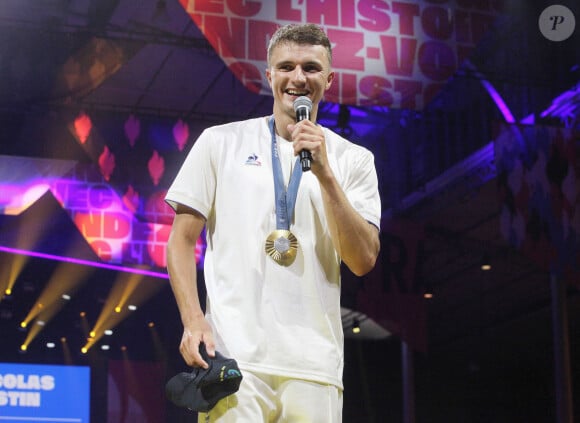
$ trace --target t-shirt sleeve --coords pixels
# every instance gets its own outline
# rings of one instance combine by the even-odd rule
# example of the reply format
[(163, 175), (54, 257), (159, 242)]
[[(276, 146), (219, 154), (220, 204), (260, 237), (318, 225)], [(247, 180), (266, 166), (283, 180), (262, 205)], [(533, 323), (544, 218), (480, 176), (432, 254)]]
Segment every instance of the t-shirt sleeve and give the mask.
[(381, 213), (381, 208), (380, 197), (378, 189), (378, 180), (374, 160), (374, 155), (368, 150), (359, 148), (351, 157), (353, 158), (351, 171), (345, 185), (344, 190), (347, 197), (354, 209), (366, 220), (380, 229)]
[(216, 175), (214, 161), (212, 158), (212, 134), (206, 129), (202, 133), (190, 150), (169, 189), (164, 200), (175, 210), (179, 204), (189, 207), (199, 212), (207, 219), (213, 205), (216, 183)]

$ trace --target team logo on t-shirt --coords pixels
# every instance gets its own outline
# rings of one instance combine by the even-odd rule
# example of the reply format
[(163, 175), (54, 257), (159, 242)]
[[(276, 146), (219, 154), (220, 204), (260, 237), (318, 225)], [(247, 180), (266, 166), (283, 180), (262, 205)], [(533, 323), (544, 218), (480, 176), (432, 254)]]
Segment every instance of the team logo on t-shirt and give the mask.
[(262, 164), (258, 156), (254, 153), (252, 153), (247, 159), (245, 163), (246, 165), (259, 166)]

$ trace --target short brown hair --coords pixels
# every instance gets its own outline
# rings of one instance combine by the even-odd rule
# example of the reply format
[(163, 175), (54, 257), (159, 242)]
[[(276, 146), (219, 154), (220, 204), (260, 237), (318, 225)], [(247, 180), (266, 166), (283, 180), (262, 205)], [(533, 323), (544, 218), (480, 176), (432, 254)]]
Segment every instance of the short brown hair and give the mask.
[(269, 41), (267, 53), (267, 60), (270, 64), (270, 59), (274, 48), (283, 43), (294, 43), (300, 45), (320, 45), (326, 48), (329, 61), (329, 64), (332, 63), (332, 49), (330, 41), (323, 29), (317, 25), (308, 23), (304, 24), (289, 24), (278, 28)]

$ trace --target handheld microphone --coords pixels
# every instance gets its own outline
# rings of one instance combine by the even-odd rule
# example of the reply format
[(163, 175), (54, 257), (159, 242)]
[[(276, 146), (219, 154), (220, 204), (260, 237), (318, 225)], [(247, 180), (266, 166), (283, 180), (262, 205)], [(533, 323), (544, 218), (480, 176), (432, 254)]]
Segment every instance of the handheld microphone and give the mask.
[[(299, 122), (303, 120), (309, 120), (312, 107), (312, 101), (308, 97), (304, 96), (300, 96), (294, 101), (293, 106), (294, 110), (296, 114), (296, 122)], [(303, 171), (309, 171), (311, 167), (312, 157), (310, 151), (306, 150), (301, 150), (299, 154), (302, 168)]]

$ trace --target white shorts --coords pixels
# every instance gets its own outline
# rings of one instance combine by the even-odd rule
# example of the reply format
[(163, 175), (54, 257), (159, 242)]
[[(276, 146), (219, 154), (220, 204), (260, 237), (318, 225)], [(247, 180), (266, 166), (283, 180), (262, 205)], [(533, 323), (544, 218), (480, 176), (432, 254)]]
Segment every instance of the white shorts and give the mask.
[(199, 413), (198, 423), (341, 423), (343, 402), (342, 390), (336, 386), (310, 381), (263, 374), (258, 374), (244, 371), (239, 391), (223, 399), (208, 413)]

